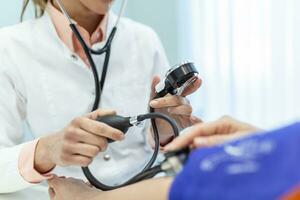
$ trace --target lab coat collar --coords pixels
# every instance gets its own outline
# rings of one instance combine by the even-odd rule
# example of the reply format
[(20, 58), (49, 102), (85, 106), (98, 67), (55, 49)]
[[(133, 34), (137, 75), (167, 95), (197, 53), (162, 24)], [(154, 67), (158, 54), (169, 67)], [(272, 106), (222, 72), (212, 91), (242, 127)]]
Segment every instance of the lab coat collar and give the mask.
[[(40, 22), (43, 26), (43, 27), (46, 32), (42, 33), (49, 35), (49, 32), (53, 38), (51, 39), (56, 39), (54, 40), (59, 41), (60, 45), (62, 43), (58, 35), (52, 22), (51, 18), (47, 12), (45, 12), (43, 16), (40, 18)], [(114, 27), (117, 20), (117, 16), (115, 15), (113, 11), (109, 11), (108, 14), (108, 20), (107, 27), (105, 35), (105, 39), (104, 41), (106, 42), (113, 28)]]
[[(58, 35), (56, 31), (53, 23), (50, 16), (46, 11), (43, 16), (39, 19), (37, 23), (41, 23), (36, 27), (41, 27), (41, 29), (37, 30), (36, 31), (43, 35), (39, 38), (43, 38), (46, 40), (41, 41), (36, 41), (40, 44), (44, 44), (47, 41), (51, 41), (51, 44), (45, 44), (48, 45), (55, 45), (58, 51), (61, 50), (63, 55), (64, 54), (70, 59), (74, 58), (74, 54), (73, 53), (61, 40)], [(99, 43), (94, 46), (96, 48), (101, 48), (106, 43), (111, 32), (117, 20), (117, 16), (111, 11), (109, 11), (108, 14), (108, 18), (107, 27), (105, 35), (105, 39), (103, 42)], [(80, 59), (75, 62), (79, 64), (88, 70), (88, 68), (86, 68), (85, 63)]]

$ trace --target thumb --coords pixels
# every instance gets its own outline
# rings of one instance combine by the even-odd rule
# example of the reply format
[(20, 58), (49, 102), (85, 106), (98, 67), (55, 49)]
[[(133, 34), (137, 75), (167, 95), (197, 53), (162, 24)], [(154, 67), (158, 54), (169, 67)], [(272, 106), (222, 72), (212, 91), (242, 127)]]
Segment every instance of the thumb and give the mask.
[(54, 174), (52, 178), (47, 180), (48, 186), (51, 187), (54, 185), (55, 185), (56, 179), (59, 178), (55, 175)]
[(151, 100), (155, 97), (156, 93), (155, 87), (157, 86), (155, 85), (159, 85), (158, 84), (161, 80), (159, 76), (157, 75), (155, 75), (152, 80), (151, 89), (151, 97), (150, 95), (151, 99)]
[(56, 195), (56, 191), (59, 183), (58, 179), (59, 179), (58, 177), (54, 175), (55, 176), (51, 179), (47, 180), (48, 184), (49, 187), (48, 192), (49, 195), (51, 200), (55, 199)]
[(54, 200), (56, 195), (55, 190), (51, 187), (49, 187), (48, 192), (49, 196), (51, 200)]
[(199, 136), (199, 137), (194, 138), (193, 145), (191, 145), (195, 148), (198, 148), (209, 147), (222, 144), (236, 140), (240, 139), (246, 136), (247, 135), (243, 132), (238, 132), (234, 134), (232, 134), (226, 135), (228, 134), (222, 135), (215, 135), (203, 137)]
[(176, 138), (164, 148), (167, 151), (172, 151), (177, 150), (182, 148), (187, 147), (193, 143), (193, 139), (198, 135), (199, 135), (199, 130), (205, 125), (201, 124), (197, 124), (199, 125), (192, 126), (192, 127), (188, 129), (186, 133)]
[(216, 134), (218, 129), (220, 129), (218, 125), (218, 121), (214, 121), (216, 122), (203, 123), (199, 123), (193, 126), (189, 129), (187, 131), (185, 134), (181, 136), (176, 138), (168, 145), (164, 148), (168, 151), (171, 151), (187, 147), (193, 144), (194, 137), (195, 138), (199, 136), (209, 136), (214, 135)]
[(199, 118), (195, 116), (191, 116), (191, 118), (190, 119), (193, 125), (200, 123), (203, 123), (203, 121)]
[(55, 175), (54, 177), (48, 180), (47, 179), (48, 185), (48, 186), (52, 188), (56, 188), (59, 187), (60, 183), (61, 185), (61, 180), (65, 179), (63, 178), (61, 178)]

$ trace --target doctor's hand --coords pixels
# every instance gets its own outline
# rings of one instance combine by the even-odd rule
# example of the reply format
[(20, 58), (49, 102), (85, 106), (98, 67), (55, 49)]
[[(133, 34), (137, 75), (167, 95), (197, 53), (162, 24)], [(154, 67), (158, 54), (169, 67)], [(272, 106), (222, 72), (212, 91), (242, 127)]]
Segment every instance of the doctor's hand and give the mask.
[(36, 170), (41, 173), (45, 173), (49, 171), (57, 165), (62, 166), (68, 166), (72, 165), (86, 167), (93, 161), (93, 159), (98, 153), (106, 150), (108, 143), (107, 138), (114, 140), (120, 140), (124, 139), (124, 134), (120, 131), (96, 120), (98, 116), (113, 115), (117, 114), (111, 110), (106, 110), (100, 109), (82, 117), (78, 117), (74, 119), (62, 130), (58, 132), (40, 139), (37, 145), (35, 155), (34, 164)]
[[(178, 126), (182, 129), (188, 127), (197, 123), (202, 122), (200, 119), (192, 115), (193, 109), (189, 101), (186, 97), (187, 96), (193, 93), (199, 89), (202, 83), (202, 80), (198, 78), (193, 84), (187, 87), (184, 91), (181, 96), (175, 95), (168, 95), (164, 97), (152, 100), (150, 103), (150, 106), (155, 109), (156, 112), (160, 112), (169, 116), (177, 122)], [(160, 133), (161, 142), (164, 143), (173, 135), (172, 130), (169, 124), (162, 120), (157, 119), (156, 122)], [(155, 89), (156, 85), (160, 82), (160, 78), (158, 76), (154, 76), (152, 83), (151, 99), (153, 99), (155, 95)]]
[(256, 127), (246, 123), (239, 121), (227, 116), (225, 116), (216, 121), (207, 123), (203, 123), (196, 125), (192, 127), (183, 135), (177, 138), (165, 147), (164, 150), (169, 151), (180, 149), (187, 147), (195, 148), (208, 147), (220, 144), (241, 138), (254, 133), (262, 131)]
[(90, 200), (96, 197), (100, 192), (100, 190), (98, 190), (85, 183), (84, 181), (72, 178), (63, 178), (55, 177), (49, 180), (48, 181), (49, 188), (48, 191), (51, 200), (86, 200), (84, 199)]

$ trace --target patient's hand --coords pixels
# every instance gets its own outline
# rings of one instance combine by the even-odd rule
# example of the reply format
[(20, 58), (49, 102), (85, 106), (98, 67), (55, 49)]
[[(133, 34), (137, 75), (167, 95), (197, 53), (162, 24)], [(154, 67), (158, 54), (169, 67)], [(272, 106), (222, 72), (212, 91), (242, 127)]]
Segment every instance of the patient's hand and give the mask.
[(97, 194), (98, 196), (100, 191), (93, 188), (89, 185), (85, 183), (81, 180), (79, 180), (72, 178), (64, 178), (54, 177), (53, 179), (49, 180), (48, 179), (49, 189), (49, 193), (51, 200), (76, 200), (93, 199)]
[(237, 139), (255, 132), (261, 131), (259, 129), (249, 124), (242, 122), (236, 120), (230, 117), (226, 116), (216, 121), (208, 123), (204, 123), (193, 126), (187, 133), (177, 138), (171, 143), (165, 147), (165, 151), (170, 151), (183, 148), (189, 146), (192, 148), (208, 147), (226, 142)]
[(93, 188), (87, 184), (80, 180), (69, 178), (68, 179), (56, 177), (48, 181), (49, 187), (49, 193), (51, 200), (107, 200), (163, 200), (167, 200), (170, 187), (173, 180), (172, 178), (163, 178), (151, 179), (134, 184), (114, 190), (106, 192), (101, 191)]

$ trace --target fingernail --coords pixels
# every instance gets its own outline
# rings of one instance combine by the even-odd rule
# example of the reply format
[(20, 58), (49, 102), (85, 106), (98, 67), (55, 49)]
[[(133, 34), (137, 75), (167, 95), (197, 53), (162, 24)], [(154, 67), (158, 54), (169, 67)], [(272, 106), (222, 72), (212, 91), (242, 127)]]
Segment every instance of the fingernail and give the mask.
[(124, 140), (125, 138), (125, 134), (121, 133), (123, 134), (118, 135), (120, 136), (120, 140)]
[(51, 199), (54, 199), (56, 195), (55, 192), (55, 191), (52, 187), (48, 189), (48, 192)]
[(119, 141), (124, 140), (125, 137), (123, 133), (119, 132), (115, 132), (113, 135), (114, 140), (118, 140)]
[(207, 146), (207, 142), (206, 139), (200, 138), (196, 138), (194, 141), (195, 146), (198, 147), (202, 147)]
[(155, 101), (151, 101), (150, 104), (151, 107), (155, 107), (158, 106), (158, 101), (154, 100)]

